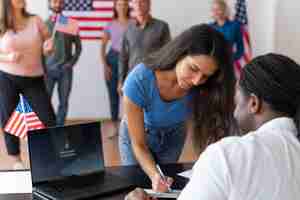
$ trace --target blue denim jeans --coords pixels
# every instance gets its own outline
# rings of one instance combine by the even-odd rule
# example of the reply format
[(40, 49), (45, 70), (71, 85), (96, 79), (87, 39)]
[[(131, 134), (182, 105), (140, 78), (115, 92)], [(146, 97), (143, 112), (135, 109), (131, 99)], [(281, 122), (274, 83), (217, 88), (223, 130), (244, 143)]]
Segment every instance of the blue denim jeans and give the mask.
[(65, 119), (68, 111), (69, 103), (69, 98), (71, 91), (72, 87), (73, 73), (73, 69), (71, 68), (64, 69), (62, 65), (62, 67), (57, 69), (57, 70), (48, 71), (47, 73), (46, 80), (46, 84), (47, 90), (50, 96), (52, 97), (54, 88), (57, 83), (57, 85), (58, 97), (59, 101), (58, 110), (57, 108), (56, 124), (60, 126), (64, 125)]
[[(181, 154), (184, 145), (186, 134), (186, 128), (185, 123), (180, 123), (170, 127), (158, 128), (154, 128), (146, 127), (145, 130), (147, 143), (149, 148), (156, 163), (160, 164), (165, 163), (175, 163), (179, 158)], [(127, 122), (123, 119), (120, 125), (119, 138), (119, 148), (122, 165), (136, 165), (138, 164), (135, 158), (131, 145), (130, 137), (129, 136)]]
[(112, 76), (111, 80), (105, 82), (108, 90), (110, 106), (111, 116), (112, 121), (117, 121), (119, 117), (119, 95), (117, 90), (118, 82), (118, 59), (119, 53), (113, 50), (110, 50), (106, 56), (107, 63), (112, 67)]

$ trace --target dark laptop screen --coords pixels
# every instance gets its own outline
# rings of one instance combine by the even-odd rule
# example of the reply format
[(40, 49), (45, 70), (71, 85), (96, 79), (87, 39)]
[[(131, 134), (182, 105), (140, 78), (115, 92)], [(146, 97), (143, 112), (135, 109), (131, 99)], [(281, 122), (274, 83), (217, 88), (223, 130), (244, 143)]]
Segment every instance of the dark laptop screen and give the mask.
[(28, 139), (32, 178), (32, 184), (45, 181), (61, 179), (65, 177), (82, 175), (105, 170), (104, 168), (101, 137), (100, 130), (100, 122), (92, 122), (94, 123), (72, 125), (63, 127), (57, 127), (32, 131), (29, 132)]

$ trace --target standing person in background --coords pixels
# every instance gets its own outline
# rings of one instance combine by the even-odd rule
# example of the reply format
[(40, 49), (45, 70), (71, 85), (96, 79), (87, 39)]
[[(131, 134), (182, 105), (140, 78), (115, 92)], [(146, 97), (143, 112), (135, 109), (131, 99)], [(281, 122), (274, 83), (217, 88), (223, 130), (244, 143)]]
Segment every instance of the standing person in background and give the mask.
[[(223, 34), (230, 44), (231, 44), (234, 57), (234, 61), (238, 60), (243, 56), (244, 52), (244, 48), (242, 31), (240, 23), (236, 21), (231, 21), (229, 18), (229, 10), (227, 5), (225, 1), (223, 0), (213, 0), (211, 11), (212, 11), (212, 16), (214, 20), (214, 22), (210, 24), (211, 26)], [(235, 72), (237, 76), (238, 71), (236, 68)]]
[[(46, 26), (43, 22), (40, 17), (31, 15), (25, 10), (27, 3), (23, 0), (3, 0), (1, 1), (0, 34), (0, 120), (1, 126), (3, 129), (19, 101), (20, 92), (28, 101), (31, 107), (45, 126), (55, 126), (55, 116), (51, 105), (51, 101), (46, 89), (44, 81), (44, 73), (42, 63), (42, 54), (48, 55), (54, 50), (53, 42)], [(20, 142), (18, 137), (5, 132), (4, 137), (8, 154), (14, 163), (12, 167), (16, 169), (24, 168), (20, 155)]]
[[(105, 29), (103, 34), (102, 43), (100, 50), (100, 57), (102, 60), (104, 67), (104, 75), (108, 91), (110, 103), (111, 118), (113, 123), (114, 133), (110, 137), (118, 135), (119, 119), (119, 96), (117, 88), (118, 84), (118, 71), (119, 53), (121, 49), (121, 44), (124, 32), (126, 31), (128, 25), (129, 15), (129, 7), (128, 0), (115, 0), (114, 3), (113, 16), (113, 20)], [(109, 51), (106, 56), (107, 43), (111, 40), (111, 46)]]
[[(73, 35), (56, 31), (54, 38), (55, 48), (54, 53), (46, 57), (46, 79), (45, 79), (48, 92), (51, 97), (55, 86), (57, 84), (59, 104), (57, 112), (57, 125), (64, 126), (65, 119), (68, 111), (69, 103), (69, 98), (72, 87), (73, 73), (73, 67), (78, 60), (81, 53), (82, 48), (81, 41), (79, 35)], [(49, 2), (51, 10), (53, 11), (53, 15), (46, 21), (47, 26), (51, 33), (54, 31), (55, 23), (59, 14), (60, 16), (62, 11), (63, 5), (63, 0), (50, 0)]]
[(135, 66), (141, 62), (144, 57), (151, 53), (156, 51), (169, 41), (171, 37), (168, 24), (161, 20), (152, 17), (150, 13), (151, 4), (151, 0), (132, 0), (133, 13), (135, 20), (129, 23), (128, 28), (124, 35), (121, 49), (119, 59), (119, 80), (118, 89), (121, 95), (121, 89), (124, 81), (129, 71)]
[(145, 58), (144, 62), (137, 65), (130, 73), (126, 79), (123, 88), (125, 117), (120, 124), (119, 146), (122, 164), (127, 165), (134, 165), (139, 163), (152, 182), (152, 186), (155, 191), (166, 191), (167, 187), (171, 182), (162, 178), (155, 164), (176, 162), (179, 158), (185, 141), (186, 127), (186, 122), (190, 119), (195, 122), (194, 131), (199, 139), (194, 144), (199, 147), (196, 151), (199, 153), (209, 144), (233, 132), (234, 123), (233, 118), (233, 103), (235, 79), (233, 69), (230, 47), (222, 34), (207, 25), (196, 25), (185, 31), (158, 51)]

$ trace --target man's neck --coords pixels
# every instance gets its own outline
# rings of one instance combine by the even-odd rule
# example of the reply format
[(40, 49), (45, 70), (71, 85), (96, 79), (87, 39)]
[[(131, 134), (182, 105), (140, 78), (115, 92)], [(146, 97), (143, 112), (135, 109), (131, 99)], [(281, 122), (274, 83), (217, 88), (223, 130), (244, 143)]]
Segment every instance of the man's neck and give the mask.
[(136, 19), (139, 27), (144, 28), (151, 19), (151, 15), (149, 14), (147, 15), (141, 16), (137, 16)]
[(53, 9), (53, 14), (51, 15), (56, 16), (62, 14), (62, 11), (54, 11)]
[(261, 116), (257, 118), (256, 122), (256, 126), (255, 128), (257, 129), (261, 127), (261, 126), (269, 121), (270, 121), (276, 118), (283, 117), (288, 117), (288, 115), (286, 114), (275, 112), (267, 112), (265, 113)]

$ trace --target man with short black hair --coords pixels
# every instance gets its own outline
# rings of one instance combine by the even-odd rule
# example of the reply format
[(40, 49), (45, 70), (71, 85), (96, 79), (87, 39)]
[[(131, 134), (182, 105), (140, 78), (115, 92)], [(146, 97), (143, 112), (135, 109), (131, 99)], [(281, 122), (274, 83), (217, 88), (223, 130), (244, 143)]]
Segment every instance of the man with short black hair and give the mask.
[[(73, 35), (56, 31), (54, 38), (55, 48), (56, 46), (54, 53), (47, 57), (45, 65), (46, 77), (46, 84), (49, 95), (52, 96), (53, 94), (54, 87), (57, 83), (59, 105), (57, 111), (57, 125), (64, 125), (65, 119), (67, 114), (69, 102), (69, 97), (71, 90), (72, 86), (73, 72), (73, 67), (78, 60), (81, 53), (82, 46), (79, 35)], [(52, 14), (46, 22), (47, 25), (50, 32), (54, 32), (54, 27), (57, 20), (58, 16), (62, 14), (63, 4), (63, 0), (49, 0), (49, 4), (50, 8), (53, 12)]]

